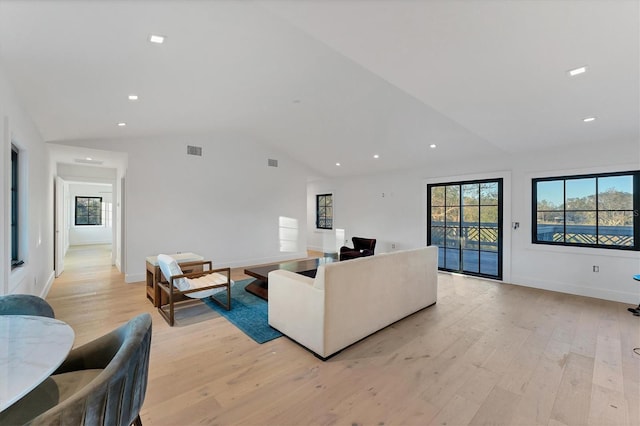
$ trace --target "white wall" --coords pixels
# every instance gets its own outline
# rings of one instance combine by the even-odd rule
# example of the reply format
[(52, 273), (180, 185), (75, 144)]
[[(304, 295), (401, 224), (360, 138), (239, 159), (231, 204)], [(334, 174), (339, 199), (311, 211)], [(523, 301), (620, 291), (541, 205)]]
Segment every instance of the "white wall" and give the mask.
[[(506, 154), (502, 158), (462, 159), (454, 163), (448, 162), (417, 170), (346, 179), (322, 180), (309, 183), (307, 196), (308, 214), (308, 240), (311, 247), (318, 249), (322, 246), (322, 232), (314, 230), (315, 194), (327, 192), (334, 192), (334, 227), (346, 229), (346, 239), (357, 236), (378, 238), (376, 252), (392, 251), (391, 244), (396, 244), (396, 250), (423, 246), (426, 242), (426, 183), (498, 177), (504, 178), (504, 282), (636, 304), (640, 296), (640, 288), (631, 276), (640, 272), (640, 253), (615, 250), (543, 246), (531, 244), (531, 181), (533, 177), (635, 170), (640, 169), (640, 144), (636, 141), (630, 143), (607, 144), (546, 152), (532, 152), (517, 158)], [(514, 231), (508, 226), (515, 221), (520, 222), (520, 228)], [(592, 273), (592, 265), (600, 266), (600, 273)]]
[[(0, 159), (2, 166), (0, 177), (0, 199), (2, 207), (0, 215), (0, 236), (3, 244), (0, 250), (0, 294), (27, 293), (45, 296), (54, 279), (53, 270), (53, 175), (49, 163), (47, 150), (39, 132), (21, 107), (0, 67)], [(12, 140), (20, 149), (20, 164), (24, 166), (20, 175), (20, 193), (25, 197), (21, 217), (23, 231), (20, 236), (21, 247), (20, 252), (25, 264), (11, 271), (10, 262), (10, 195), (8, 189), (10, 185), (10, 157)]]
[(113, 190), (113, 185), (81, 183), (69, 183), (69, 204), (70, 218), (69, 241), (70, 245), (112, 244), (113, 234), (113, 219), (110, 224), (103, 217), (103, 224), (98, 226), (75, 226), (75, 198), (79, 196), (82, 197), (101, 197), (104, 204), (109, 202), (112, 207), (110, 213), (113, 218), (113, 198), (112, 194)]
[[(146, 257), (160, 253), (194, 252), (214, 261), (218, 266), (237, 266), (278, 261), (306, 256), (306, 170), (282, 154), (275, 152), (248, 138), (225, 135), (170, 137), (151, 139), (73, 142), (72, 145), (124, 152), (128, 154), (128, 167), (125, 182), (124, 206), (125, 250), (125, 273), (127, 282), (140, 281), (144, 279)], [(296, 252), (280, 252), (279, 221), (280, 216), (295, 219), (299, 225)], [(203, 146), (203, 157), (186, 156), (186, 145)], [(279, 168), (267, 167), (268, 158), (279, 159)]]

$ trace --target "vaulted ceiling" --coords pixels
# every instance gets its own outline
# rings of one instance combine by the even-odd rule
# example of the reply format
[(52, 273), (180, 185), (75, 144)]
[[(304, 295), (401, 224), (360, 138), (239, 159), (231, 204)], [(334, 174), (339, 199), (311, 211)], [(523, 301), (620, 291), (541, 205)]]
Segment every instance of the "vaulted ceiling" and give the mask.
[[(321, 1), (154, 1), (0, 0), (0, 66), (46, 141), (239, 133), (285, 153), (325, 176), (340, 176), (423, 166), (465, 156), (479, 157), (585, 144), (640, 141), (640, 9), (638, 0), (474, 1), (385, 0)], [(151, 33), (167, 36), (161, 46), (148, 42)], [(567, 71), (585, 65), (588, 72), (571, 78)], [(140, 96), (136, 102), (127, 100), (130, 93)]]

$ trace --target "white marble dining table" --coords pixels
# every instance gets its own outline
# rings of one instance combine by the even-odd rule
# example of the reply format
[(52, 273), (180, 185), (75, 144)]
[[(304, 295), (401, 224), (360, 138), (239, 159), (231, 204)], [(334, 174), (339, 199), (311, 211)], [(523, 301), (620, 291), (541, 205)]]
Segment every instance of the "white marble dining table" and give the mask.
[(10, 406), (50, 376), (66, 358), (73, 344), (75, 335), (73, 329), (67, 324), (61, 321), (46, 317), (14, 315), (0, 316), (0, 411)]

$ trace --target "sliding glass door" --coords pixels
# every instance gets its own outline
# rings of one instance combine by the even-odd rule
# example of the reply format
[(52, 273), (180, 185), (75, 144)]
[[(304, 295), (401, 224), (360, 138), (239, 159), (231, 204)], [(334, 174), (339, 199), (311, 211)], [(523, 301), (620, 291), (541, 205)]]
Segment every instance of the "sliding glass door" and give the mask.
[(502, 179), (457, 182), (428, 185), (427, 190), (428, 217), (427, 244), (439, 246), (439, 269), (449, 271), (497, 279), (502, 279)]

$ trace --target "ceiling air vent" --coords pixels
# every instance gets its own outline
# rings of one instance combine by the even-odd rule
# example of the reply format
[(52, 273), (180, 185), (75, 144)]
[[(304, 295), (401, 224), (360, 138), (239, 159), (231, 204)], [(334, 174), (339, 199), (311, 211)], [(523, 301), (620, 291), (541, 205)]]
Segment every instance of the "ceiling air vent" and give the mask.
[(278, 167), (278, 160), (274, 159), (268, 159), (268, 166), (271, 167)]
[(188, 145), (187, 148), (187, 155), (202, 156), (202, 147)]

